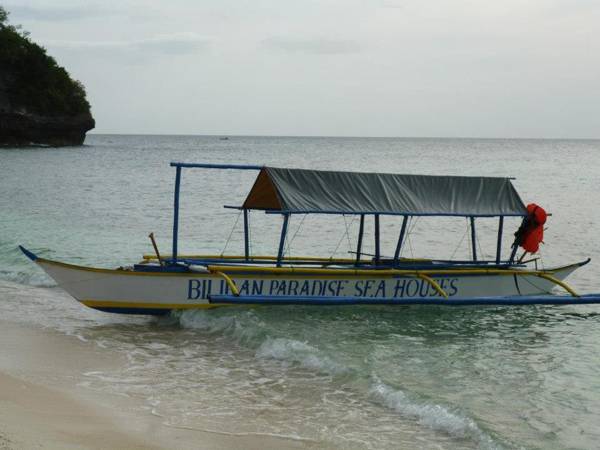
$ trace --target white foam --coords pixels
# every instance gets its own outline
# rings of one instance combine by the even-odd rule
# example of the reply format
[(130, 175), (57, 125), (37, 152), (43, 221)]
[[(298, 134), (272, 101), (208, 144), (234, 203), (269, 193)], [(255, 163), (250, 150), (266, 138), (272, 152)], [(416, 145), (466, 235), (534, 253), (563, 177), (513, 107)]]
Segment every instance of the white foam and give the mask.
[(268, 358), (290, 362), (294, 362), (299, 364), (305, 368), (315, 370), (329, 374), (339, 374), (347, 371), (347, 369), (326, 356), (321, 355), (318, 349), (304, 342), (291, 339), (281, 338), (267, 338), (259, 347), (255, 355), (259, 358)]
[(501, 445), (496, 442), (476, 424), (474, 420), (457, 412), (453, 412), (444, 406), (437, 404), (431, 404), (410, 398), (407, 394), (400, 390), (394, 389), (379, 380), (375, 379), (371, 387), (371, 394), (374, 399), (404, 416), (416, 419), (418, 423), (434, 430), (443, 432), (455, 438), (474, 440), (480, 449), (503, 449)]
[(40, 270), (35, 270), (36, 268), (32, 266), (31, 270), (22, 270), (4, 269), (0, 268), (0, 279), (23, 285), (39, 287), (53, 287), (57, 286), (57, 283)]
[(236, 311), (228, 312), (196, 310), (189, 310), (178, 313), (179, 321), (182, 327), (203, 331), (204, 332), (220, 334), (232, 337), (239, 342), (252, 343), (256, 343), (260, 338), (263, 333), (264, 324), (250, 311)]
[(333, 375), (348, 372), (347, 368), (341, 365), (322, 353), (319, 349), (304, 342), (292, 339), (269, 336), (265, 323), (251, 311), (232, 311), (218, 315), (213, 311), (204, 311), (199, 310), (180, 313), (179, 319), (182, 326), (206, 332), (225, 335), (245, 344), (251, 348), (256, 348), (255, 357), (262, 359), (273, 359), (290, 363), (297, 363), (302, 367)]

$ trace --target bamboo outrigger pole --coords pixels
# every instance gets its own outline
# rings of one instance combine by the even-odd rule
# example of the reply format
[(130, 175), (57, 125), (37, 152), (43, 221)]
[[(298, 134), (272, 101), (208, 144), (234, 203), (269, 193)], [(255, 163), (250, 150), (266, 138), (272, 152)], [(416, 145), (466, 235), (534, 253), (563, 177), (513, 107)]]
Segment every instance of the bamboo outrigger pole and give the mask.
[(154, 236), (153, 232), (152, 231), (149, 235), (149, 237), (152, 243), (156, 256), (158, 261), (161, 266), (165, 264), (164, 263), (161, 258), (156, 242)]

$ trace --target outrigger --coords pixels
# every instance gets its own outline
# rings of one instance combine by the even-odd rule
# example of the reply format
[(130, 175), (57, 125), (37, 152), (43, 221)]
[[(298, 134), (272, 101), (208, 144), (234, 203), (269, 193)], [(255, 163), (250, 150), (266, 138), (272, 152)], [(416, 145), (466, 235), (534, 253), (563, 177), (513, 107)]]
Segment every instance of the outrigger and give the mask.
[[(153, 240), (155, 255), (146, 255), (140, 263), (126, 268), (108, 269), (78, 266), (42, 258), (21, 246), (23, 253), (40, 266), (68, 293), (86, 306), (106, 312), (160, 315), (176, 309), (208, 308), (226, 305), (382, 305), (519, 305), (542, 304), (559, 305), (600, 303), (600, 294), (578, 295), (563, 279), (590, 260), (554, 268), (540, 270), (516, 255), (519, 246), (536, 249), (542, 237), (545, 212), (535, 205), (525, 206), (509, 178), (489, 177), (437, 176), (310, 170), (249, 165), (172, 163), (176, 173), (175, 179), (172, 254), (161, 256)], [(243, 204), (236, 208), (243, 214), (244, 236), (244, 254), (237, 256), (209, 255), (182, 255), (178, 253), (179, 199), (183, 171), (191, 168), (258, 171), (258, 175)], [(285, 254), (289, 217), (298, 214), (330, 214), (359, 216), (359, 227), (354, 258), (293, 257)], [(468, 261), (409, 259), (400, 257), (408, 232), (409, 219), (420, 216), (446, 216), (465, 217), (469, 220), (472, 259)], [(249, 213), (252, 209), (283, 217), (277, 256), (258, 256), (250, 254)], [(497, 249), (494, 260), (479, 260), (476, 248), (476, 219), (498, 217)], [(394, 257), (384, 257), (381, 252), (380, 217), (389, 215), (402, 216)], [(507, 259), (502, 259), (502, 238), (505, 217), (518, 217), (524, 220)], [(375, 254), (369, 257), (362, 251), (367, 217), (373, 217)]]

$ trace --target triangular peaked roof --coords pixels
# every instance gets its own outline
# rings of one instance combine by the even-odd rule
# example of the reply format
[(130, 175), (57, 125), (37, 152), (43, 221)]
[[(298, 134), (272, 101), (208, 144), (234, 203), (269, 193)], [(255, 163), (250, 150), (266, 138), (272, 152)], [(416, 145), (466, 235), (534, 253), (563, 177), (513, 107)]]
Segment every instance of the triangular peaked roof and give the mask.
[(491, 177), (439, 176), (313, 170), (263, 167), (243, 205), (243, 209), (253, 209), (277, 211), (285, 213), (383, 214), (406, 215), (493, 216), (526, 216), (526, 208), (509, 178)]

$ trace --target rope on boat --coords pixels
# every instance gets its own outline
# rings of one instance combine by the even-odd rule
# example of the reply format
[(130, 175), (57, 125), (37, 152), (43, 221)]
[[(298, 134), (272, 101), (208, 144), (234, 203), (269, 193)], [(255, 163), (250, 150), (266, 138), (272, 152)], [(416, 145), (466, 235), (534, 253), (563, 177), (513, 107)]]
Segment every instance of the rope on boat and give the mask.
[(351, 251), (352, 249), (352, 244), (350, 238), (350, 228), (355, 220), (356, 216), (353, 216), (350, 221), (350, 224), (347, 223), (345, 213), (343, 216), (346, 231), (346, 235), (348, 242), (348, 250)]
[(341, 244), (346, 236), (347, 237), (349, 246), (349, 251), (352, 251), (352, 246), (350, 240), (349, 232), (349, 228), (352, 224), (355, 219), (355, 217), (352, 218), (349, 225), (346, 220), (345, 214), (341, 214), (344, 220), (345, 228), (345, 233), (343, 234), (342, 235), (333, 251), (330, 256), (330, 259), (333, 259), (334, 256), (341, 245)]
[[(418, 221), (419, 217), (415, 220), (414, 221), (413, 216), (409, 216), (409, 224), (405, 239), (408, 245), (411, 254), (411, 258), (414, 258), (414, 253), (412, 243), (411, 234), (416, 225)], [(399, 256), (400, 257), (404, 248), (404, 245), (401, 249)]]
[[(291, 254), (291, 247), (292, 243), (298, 234), (308, 214), (304, 214), (295, 232), (290, 239), (286, 239), (287, 244), (285, 248), (284, 255), (287, 254)], [(292, 219), (292, 215), (291, 214), (289, 218), (289, 222), (290, 224)]]
[(462, 244), (469, 231), (468, 227), (467, 227), (458, 244), (455, 248), (452, 254), (449, 259), (452, 260), (460, 247)]
[(478, 248), (479, 254), (480, 259), (485, 260), (486, 260), (486, 255), (484, 254), (482, 246), (481, 247), (480, 233), (476, 233), (476, 243)]
[(226, 241), (223, 249), (220, 254), (222, 256), (225, 254), (226, 250), (234, 232), (239, 220), (242, 213), (242, 210), (240, 210), (237, 215), (236, 219), (232, 228)]
[(549, 289), (542, 288), (539, 284), (539, 282), (544, 282), (544, 280), (539, 278), (540, 277), (535, 277), (535, 280), (532, 280), (533, 277), (521, 277), (521, 280), (528, 285), (533, 287), (535, 289), (544, 292), (549, 295), (553, 295), (552, 290), (555, 286), (556, 285), (552, 285)]

